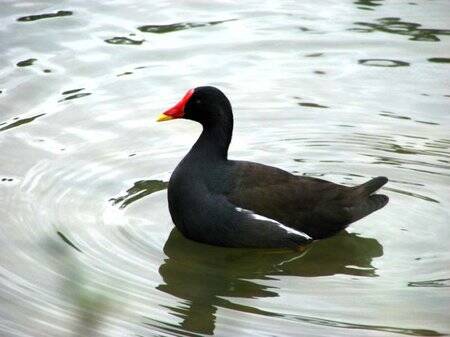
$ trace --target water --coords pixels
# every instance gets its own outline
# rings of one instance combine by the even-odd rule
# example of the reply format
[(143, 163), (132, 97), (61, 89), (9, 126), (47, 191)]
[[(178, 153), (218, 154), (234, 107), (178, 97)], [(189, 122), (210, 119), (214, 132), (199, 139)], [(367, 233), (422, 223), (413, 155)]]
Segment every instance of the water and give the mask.
[[(450, 64), (450, 3), (446, 0), (424, 1), (245, 1), (159, 1), (155, 2), (33, 1), (4, 0), (1, 5), (0, 112), (0, 336), (9, 336), (257, 336), (437, 336), (450, 334), (449, 263), (450, 140), (449, 136)], [(295, 173), (320, 177), (352, 186), (379, 174), (391, 178), (384, 191), (391, 200), (386, 208), (352, 225), (346, 233), (313, 244), (305, 254), (286, 251), (239, 250), (210, 247), (186, 240), (173, 228), (167, 208), (166, 187), (171, 172), (199, 135), (200, 126), (187, 121), (154, 123), (156, 116), (181, 98), (188, 88), (206, 84), (218, 86), (231, 98), (235, 113), (235, 133), (229, 156), (274, 165)]]

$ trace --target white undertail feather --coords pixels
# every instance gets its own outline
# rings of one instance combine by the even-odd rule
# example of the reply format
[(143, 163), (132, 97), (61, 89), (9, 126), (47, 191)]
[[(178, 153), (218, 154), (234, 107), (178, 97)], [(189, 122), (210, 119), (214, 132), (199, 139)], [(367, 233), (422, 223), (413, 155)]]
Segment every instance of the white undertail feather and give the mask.
[(310, 236), (303, 232), (294, 229), (284, 225), (281, 223), (275, 220), (255, 213), (247, 209), (239, 208), (241, 207), (237, 207), (235, 208), (238, 212), (242, 212), (247, 214), (253, 218), (258, 220), (267, 221), (268, 221), (276, 225), (284, 230), (288, 233), (290, 233), (301, 236), (308, 240), (312, 239)]

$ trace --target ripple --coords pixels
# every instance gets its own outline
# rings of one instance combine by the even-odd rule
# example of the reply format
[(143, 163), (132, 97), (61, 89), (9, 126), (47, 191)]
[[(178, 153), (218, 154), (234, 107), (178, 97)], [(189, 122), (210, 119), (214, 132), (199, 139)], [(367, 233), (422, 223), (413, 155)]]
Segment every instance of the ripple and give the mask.
[(61, 10), (55, 13), (46, 13), (37, 15), (33, 15), (25, 16), (18, 18), (17, 21), (22, 22), (29, 22), (44, 19), (59, 17), (68, 16), (70, 16), (74, 13), (71, 11)]
[(330, 108), (327, 106), (322, 105), (315, 103), (305, 102), (301, 102), (297, 104), (304, 107), (317, 108)]
[(381, 6), (383, 5), (383, 1), (385, 0), (358, 0), (353, 3), (358, 6), (357, 8), (365, 10), (374, 10), (376, 7)]
[(76, 93), (82, 90), (84, 90), (84, 88), (79, 88), (77, 89), (73, 89), (67, 90), (63, 92), (62, 91), (62, 95), (68, 95)]
[(446, 278), (448, 279), (439, 279), (423, 281), (408, 282), (408, 287), (423, 287), (427, 288), (430, 287), (435, 288), (450, 287), (450, 278)]
[(77, 93), (79, 94), (75, 94), (67, 96), (64, 98), (58, 101), (59, 102), (60, 102), (76, 99), (84, 97), (91, 95), (91, 93)]
[(17, 63), (16, 66), (20, 67), (24, 67), (33, 65), (34, 62), (38, 60), (34, 58), (29, 58), (31, 59), (24, 60)]
[(419, 28), (423, 26), (417, 23), (402, 21), (401, 18), (395, 17), (388, 17), (377, 19), (377, 23), (355, 22), (354, 24), (366, 28), (352, 28), (348, 30), (367, 33), (378, 32), (382, 32), (394, 34), (410, 36), (409, 40), (416, 41), (421, 41), (436, 42), (440, 41), (437, 35), (450, 35), (450, 30), (442, 29), (437, 29)]
[(358, 63), (366, 66), (383, 67), (393, 67), (410, 66), (410, 63), (404, 61), (385, 59), (360, 59), (362, 60), (358, 60)]
[(3, 131), (5, 131), (9, 129), (15, 128), (20, 126), (31, 122), (40, 117), (45, 115), (45, 113), (42, 113), (31, 117), (23, 118), (14, 118), (12, 122), (5, 122), (1, 124), (0, 125), (5, 124), (7, 125), (0, 127), (0, 132)]
[(134, 183), (133, 187), (129, 188), (126, 192), (126, 194), (121, 196), (109, 199), (109, 200), (113, 202), (113, 205), (120, 204), (120, 208), (125, 208), (130, 204), (150, 194), (166, 189), (169, 183), (161, 180), (141, 180)]
[(81, 252), (82, 252), (79, 248), (70, 241), (64, 234), (59, 231), (57, 231), (58, 236), (67, 244), (71, 247), (75, 249), (76, 251)]
[(107, 43), (117, 45), (140, 45), (145, 41), (144, 39), (140, 40), (136, 40), (126, 37), (120, 37), (117, 36), (112, 38), (107, 39), (103, 40)]
[(189, 29), (216, 25), (228, 22), (234, 21), (237, 19), (230, 19), (226, 20), (215, 21), (203, 22), (182, 22), (170, 24), (162, 25), (147, 25), (139, 26), (137, 29), (142, 32), (147, 33), (163, 34), (168, 33)]
[(436, 57), (434, 58), (428, 58), (428, 61), (434, 63), (450, 63), (450, 58)]

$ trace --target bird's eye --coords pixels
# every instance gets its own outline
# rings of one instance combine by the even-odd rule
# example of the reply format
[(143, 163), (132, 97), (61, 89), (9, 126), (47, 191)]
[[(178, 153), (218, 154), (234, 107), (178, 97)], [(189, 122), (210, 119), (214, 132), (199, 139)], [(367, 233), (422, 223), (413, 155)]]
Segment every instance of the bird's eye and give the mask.
[(195, 102), (196, 104), (200, 104), (201, 102), (201, 100), (200, 99), (196, 99)]

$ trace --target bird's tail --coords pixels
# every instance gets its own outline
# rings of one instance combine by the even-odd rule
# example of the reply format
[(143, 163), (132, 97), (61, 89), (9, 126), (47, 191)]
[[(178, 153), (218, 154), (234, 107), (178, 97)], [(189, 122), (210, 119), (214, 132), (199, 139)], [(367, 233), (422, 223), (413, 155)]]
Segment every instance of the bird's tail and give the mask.
[(355, 188), (356, 194), (361, 197), (368, 196), (370, 195), (379, 189), (388, 182), (388, 178), (380, 176), (372, 179), (365, 183), (356, 187)]
[(356, 193), (352, 196), (356, 200), (361, 200), (355, 204), (352, 208), (352, 213), (353, 217), (352, 222), (362, 218), (371, 213), (383, 207), (388, 203), (389, 199), (386, 195), (378, 194), (372, 194), (375, 192), (389, 181), (386, 177), (376, 177), (365, 183), (354, 188)]

